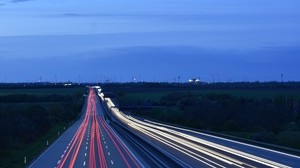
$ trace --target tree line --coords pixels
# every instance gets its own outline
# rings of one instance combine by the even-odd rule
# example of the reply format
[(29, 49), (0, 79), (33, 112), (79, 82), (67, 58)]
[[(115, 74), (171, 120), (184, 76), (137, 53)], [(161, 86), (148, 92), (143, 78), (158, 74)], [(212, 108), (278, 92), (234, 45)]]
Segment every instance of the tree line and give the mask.
[(203, 95), (189, 92), (191, 93), (173, 93), (163, 97), (157, 104), (165, 106), (175, 106), (181, 111), (183, 116), (190, 122), (186, 124), (193, 124), (195, 127), (203, 129), (209, 129), (219, 131), (221, 130), (226, 131), (253, 131), (260, 128), (263, 128), (269, 131), (276, 133), (281, 130), (281, 126), (286, 123), (293, 122), (299, 127), (300, 125), (299, 107), (300, 99), (297, 100), (293, 95), (277, 95), (272, 98), (255, 99), (225, 94), (212, 93)]

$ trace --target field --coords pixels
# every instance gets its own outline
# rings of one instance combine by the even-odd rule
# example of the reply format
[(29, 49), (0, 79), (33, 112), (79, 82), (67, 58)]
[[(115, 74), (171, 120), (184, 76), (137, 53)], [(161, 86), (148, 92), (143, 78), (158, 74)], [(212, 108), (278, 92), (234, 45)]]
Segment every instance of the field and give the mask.
[[(81, 87), (67, 88), (63, 87), (59, 88), (55, 88), (45, 87), (47, 88), (13, 89), (0, 89), (0, 129), (2, 129), (0, 143), (0, 167), (8, 168), (11, 167), (25, 167), (38, 156), (41, 152), (47, 148), (47, 140), (50, 146), (59, 136), (58, 131), (60, 135), (69, 127), (69, 124), (73, 122), (81, 111), (84, 101), (83, 95), (86, 91), (86, 87)], [(45, 101), (36, 101), (36, 98), (41, 98)], [(12, 134), (12, 132), (21, 132), (20, 134), (16, 133)], [(26, 165), (24, 162), (24, 157), (26, 157)], [(20, 121), (16, 118), (24, 118)], [(18, 127), (19, 124), (25, 126)], [(22, 99), (18, 99), (21, 95)], [(27, 100), (23, 100), (24, 96)]]
[[(1, 165), (0, 167), (8, 167), (6, 168), (15, 167), (23, 167), (29, 164), (32, 160), (36, 159), (41, 152), (47, 148), (47, 140), (50, 146), (59, 136), (58, 137), (58, 132), (60, 132), (60, 134), (63, 134), (65, 130), (64, 128), (68, 128), (68, 124), (66, 123), (62, 123), (58, 125), (57, 125), (49, 130), (45, 135), (39, 138), (34, 142), (23, 146), (22, 149), (19, 148), (7, 150), (0, 150), (0, 161)], [(27, 162), (25, 165), (24, 161), (24, 157), (26, 157)]]
[(268, 89), (264, 90), (260, 89), (254, 90), (186, 90), (182, 89), (184, 90), (174, 90), (160, 91), (162, 90), (156, 91), (148, 91), (142, 92), (144, 91), (133, 92), (135, 91), (129, 92), (124, 91), (126, 92), (125, 93), (123, 97), (122, 96), (120, 101), (124, 103), (136, 102), (143, 101), (150, 99), (150, 100), (159, 101), (162, 97), (172, 93), (180, 93), (189, 92), (202, 95), (214, 93), (219, 94), (225, 94), (237, 96), (242, 97), (257, 99), (272, 98), (279, 95), (285, 95), (292, 96), (297, 99), (299, 99), (300, 97), (300, 90), (291, 90), (287, 89), (277, 90), (272, 90)]

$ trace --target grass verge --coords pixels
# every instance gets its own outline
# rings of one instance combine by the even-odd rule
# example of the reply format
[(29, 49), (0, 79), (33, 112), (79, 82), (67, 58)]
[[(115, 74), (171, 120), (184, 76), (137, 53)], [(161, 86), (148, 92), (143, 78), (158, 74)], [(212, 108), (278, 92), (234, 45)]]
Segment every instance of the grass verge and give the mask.
[[(33, 143), (31, 143), (27, 145), (23, 145), (17, 148), (9, 150), (0, 150), (0, 163), (1, 163), (0, 167), (5, 168), (12, 168), (10, 167), (20, 168), (24, 167), (29, 166), (30, 163), (35, 159), (48, 147), (53, 143), (54, 143), (57, 138), (64, 133), (65, 130), (69, 127), (69, 123), (60, 123), (55, 126), (48, 131), (45, 135), (39, 138)], [(24, 162), (24, 158), (26, 155), (26, 165)], [(47, 139), (49, 143), (49, 146), (47, 146)], [(59, 136), (58, 134), (59, 131)]]

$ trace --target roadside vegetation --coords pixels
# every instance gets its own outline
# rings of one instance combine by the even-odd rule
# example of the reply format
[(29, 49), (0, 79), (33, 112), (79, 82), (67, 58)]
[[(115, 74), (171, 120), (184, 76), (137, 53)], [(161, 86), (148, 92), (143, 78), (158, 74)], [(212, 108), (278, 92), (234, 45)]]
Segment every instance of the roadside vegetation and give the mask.
[(49, 145), (63, 133), (73, 121), (77, 118), (81, 111), (84, 103), (84, 99), (83, 95), (86, 89), (83, 87), (73, 87), (67, 88), (62, 86), (60, 87), (45, 86), (38, 88), (26, 88), (13, 89), (15, 88), (0, 89), (0, 163), (1, 163), (0, 167), (23, 167), (27, 166), (24, 162), (25, 156), (27, 164), (37, 157), (47, 146), (47, 140)]
[(135, 89), (129, 83), (127, 86), (119, 87), (106, 86), (107, 90), (111, 90), (115, 92), (121, 109), (132, 115), (140, 116), (160, 121), (206, 131), (211, 131), (252, 140), (284, 146), (296, 149), (300, 149), (300, 83), (281, 83), (271, 82), (269, 83), (234, 83), (204, 84), (195, 85), (187, 84), (171, 84), (160, 87), (156, 90), (149, 86), (149, 84), (136, 84)]

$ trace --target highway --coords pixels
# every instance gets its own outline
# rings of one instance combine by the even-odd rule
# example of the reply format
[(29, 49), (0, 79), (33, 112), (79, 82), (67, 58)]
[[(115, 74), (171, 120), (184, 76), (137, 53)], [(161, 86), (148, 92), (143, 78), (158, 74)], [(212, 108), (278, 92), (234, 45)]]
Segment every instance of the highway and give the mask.
[(300, 157), (264, 148), (235, 141), (189, 130), (171, 126), (142, 119), (138, 119), (129, 115), (126, 115), (116, 108), (112, 100), (104, 97), (103, 93), (98, 93), (102, 100), (104, 101), (110, 112), (118, 123), (135, 134), (141, 137), (146, 141), (162, 151), (163, 152), (178, 163), (182, 167), (275, 167), (279, 167), (283, 168), (288, 167), (300, 167)]
[(147, 163), (135, 153), (128, 146), (117, 134), (104, 119), (104, 114), (98, 98), (95, 93), (94, 89), (91, 88), (85, 106), (85, 114), (80, 119), (80, 120), (73, 124), (71, 128), (67, 130), (65, 134), (64, 134), (29, 167), (34, 168), (50, 168), (58, 167), (56, 168), (73, 167), (92, 167), (90, 168), (99, 167), (147, 167)]
[(219, 168), (232, 167), (243, 167), (247, 168), (260, 167), (286, 168), (291, 167), (300, 167), (300, 157), (264, 148), (198, 132), (138, 118), (125, 114), (118, 109), (110, 98), (104, 96), (100, 89), (90, 88), (83, 111), (81, 118), (77, 121), (54, 143), (29, 166), (31, 168), (42, 168), (87, 167), (93, 168), (100, 167), (205, 167)]

